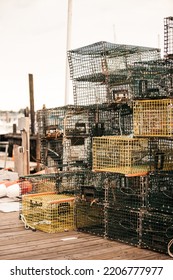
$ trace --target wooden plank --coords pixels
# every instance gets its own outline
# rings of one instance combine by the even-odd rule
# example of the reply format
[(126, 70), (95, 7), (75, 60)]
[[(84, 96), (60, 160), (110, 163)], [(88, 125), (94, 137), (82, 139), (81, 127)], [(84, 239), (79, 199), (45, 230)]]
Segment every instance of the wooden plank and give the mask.
[(168, 255), (145, 249), (142, 249), (119, 242), (105, 239), (101, 237), (82, 232), (73, 231), (57, 233), (47, 233), (39, 231), (34, 232), (31, 230), (25, 230), (23, 222), (19, 218), (19, 212), (13, 212), (11, 213), (0, 213), (0, 259), (7, 260), (73, 260), (126, 260), (124, 259), (131, 260), (169, 260), (172, 258)]

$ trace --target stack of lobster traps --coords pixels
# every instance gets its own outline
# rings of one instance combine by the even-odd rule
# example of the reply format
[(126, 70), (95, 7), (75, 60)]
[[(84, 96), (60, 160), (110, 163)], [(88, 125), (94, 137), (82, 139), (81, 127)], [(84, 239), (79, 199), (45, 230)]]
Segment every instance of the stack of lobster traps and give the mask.
[[(167, 253), (173, 256), (173, 135), (173, 66), (171, 56), (161, 59), (160, 49), (154, 48), (115, 44), (102, 41), (67, 52), (73, 88), (74, 104), (49, 109), (45, 108), (37, 112), (38, 128), (41, 146), (41, 162), (44, 167), (54, 168), (55, 174), (36, 175), (21, 178), (21, 184), (27, 180), (32, 183), (32, 191), (24, 194), (21, 209), (21, 214), (26, 225), (50, 232), (73, 229), (101, 236), (108, 239), (120, 241), (131, 245)], [(44, 179), (52, 182), (46, 190)]]

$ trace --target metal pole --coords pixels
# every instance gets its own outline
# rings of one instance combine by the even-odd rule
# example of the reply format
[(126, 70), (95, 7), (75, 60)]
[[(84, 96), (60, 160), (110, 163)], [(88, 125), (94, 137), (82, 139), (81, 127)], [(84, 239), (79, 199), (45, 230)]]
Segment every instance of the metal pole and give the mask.
[(67, 31), (66, 48), (66, 65), (65, 82), (65, 105), (67, 105), (69, 101), (69, 82), (70, 78), (69, 69), (68, 61), (67, 52), (70, 48), (71, 46), (71, 38), (72, 22), (72, 0), (68, 0), (68, 7), (67, 24)]
[(29, 74), (29, 85), (30, 101), (30, 106), (31, 122), (31, 134), (34, 135), (35, 133), (35, 119), (34, 104), (34, 90), (33, 79), (33, 75), (31, 74)]

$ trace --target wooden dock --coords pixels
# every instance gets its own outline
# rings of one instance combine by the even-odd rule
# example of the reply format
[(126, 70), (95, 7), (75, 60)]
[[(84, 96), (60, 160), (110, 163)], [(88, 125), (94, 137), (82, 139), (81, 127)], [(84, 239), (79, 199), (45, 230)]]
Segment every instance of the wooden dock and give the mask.
[(50, 234), (39, 231), (34, 232), (31, 230), (26, 230), (23, 223), (19, 218), (19, 212), (4, 213), (0, 212), (0, 260), (169, 260), (173, 259), (169, 255), (163, 254), (145, 249), (142, 249), (119, 242), (107, 240), (101, 237), (75, 231), (71, 231), (67, 232)]

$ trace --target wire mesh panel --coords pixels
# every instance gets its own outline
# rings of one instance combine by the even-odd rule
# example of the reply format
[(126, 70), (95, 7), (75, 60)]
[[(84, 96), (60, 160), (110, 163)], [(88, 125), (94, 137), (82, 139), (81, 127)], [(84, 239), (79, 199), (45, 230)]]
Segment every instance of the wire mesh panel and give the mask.
[(149, 150), (150, 158), (149, 156), (150, 170), (153, 171), (163, 171), (172, 170), (173, 168), (173, 139), (167, 138), (161, 138), (157, 137), (153, 138), (154, 137), (150, 138), (149, 139)]
[(82, 137), (74, 137), (70, 138), (65, 138), (63, 142), (63, 170), (66, 171), (73, 171), (87, 169), (85, 168), (89, 168), (91, 169), (92, 164), (91, 159), (92, 161), (91, 154), (91, 137), (86, 137), (88, 138)]
[(139, 62), (135, 63), (135, 65), (132, 70), (133, 82), (132, 82), (134, 93), (134, 97), (137, 98), (152, 98), (169, 97), (173, 95), (173, 62), (170, 60), (154, 60), (156, 61)]
[(66, 106), (58, 107), (47, 109), (45, 109), (38, 111), (38, 122), (39, 132), (40, 136), (45, 138), (49, 140), (52, 139), (56, 139), (63, 136), (63, 135), (67, 136), (82, 135), (88, 135), (90, 132), (90, 127), (94, 120), (94, 116), (92, 115), (92, 111), (90, 111), (90, 108), (86, 106), (68, 105)]
[(142, 224), (142, 238), (141, 247), (144, 248), (150, 249), (156, 251), (166, 253), (170, 252), (172, 255), (173, 251), (173, 247), (171, 241), (173, 238), (173, 215), (165, 214), (157, 212), (152, 212), (154, 213), (145, 212), (147, 213), (143, 213)]
[(157, 173), (159, 172), (154, 172), (149, 174), (149, 182), (148, 201), (148, 206), (149, 210), (154, 211), (163, 212), (173, 214), (173, 174), (172, 172), (166, 173), (167, 172), (163, 172)]
[(53, 174), (36, 174), (25, 176), (20, 177), (20, 181), (21, 195), (30, 193), (34, 193), (51, 192), (56, 192), (57, 190), (56, 181), (57, 175), (52, 173)]
[(133, 119), (134, 135), (137, 136), (144, 136), (151, 137), (149, 136), (164, 137), (172, 137), (173, 135), (173, 108), (172, 99), (158, 99), (156, 100), (138, 100), (134, 101), (133, 106)]
[(93, 171), (100, 171), (113, 172), (127, 174), (136, 174), (134, 173), (140, 174), (149, 170), (148, 157), (148, 140), (144, 138), (133, 138), (126, 136), (104, 136), (100, 137), (93, 137), (93, 142), (92, 146), (93, 152)]
[(132, 117), (132, 109), (128, 104), (124, 103), (117, 104), (113, 103), (114, 104), (107, 104), (95, 105), (91, 106), (91, 110), (93, 110), (95, 115), (95, 122), (93, 123), (92, 130), (92, 136), (113, 135), (127, 135), (131, 134), (133, 130)]
[(93, 200), (94, 201), (87, 201), (84, 199), (77, 199), (76, 202), (76, 227), (78, 231), (86, 232), (92, 234), (102, 236), (104, 236), (105, 232), (104, 213), (104, 205)]
[(60, 232), (70, 230), (74, 230), (75, 226), (74, 221), (74, 197), (52, 193), (44, 193), (40, 194), (30, 194), (22, 196), (22, 215), (24, 219), (27, 226), (36, 229), (46, 232), (51, 233)]
[(138, 209), (138, 210), (146, 208), (147, 204), (148, 192), (148, 176), (138, 176), (126, 177), (125, 175), (119, 174), (114, 174), (114, 176), (109, 175), (108, 179), (109, 183), (107, 189), (107, 201), (109, 206), (114, 207), (120, 207), (130, 209)]
[(40, 153), (41, 163), (46, 167), (53, 167), (57, 169), (58, 170), (62, 170), (63, 162), (63, 138), (61, 137), (57, 138), (53, 138), (49, 139), (42, 138), (41, 141)]
[(106, 214), (106, 235), (108, 239), (120, 241), (131, 245), (138, 246), (140, 245), (140, 231), (141, 225), (140, 212), (138, 211), (127, 209), (111, 207), (107, 207), (105, 210)]
[(172, 59), (173, 57), (173, 17), (169, 16), (171, 17), (168, 17), (164, 18), (164, 54), (165, 58)]
[(85, 172), (81, 171), (73, 172), (69, 171), (71, 172), (61, 171), (63, 172), (58, 172), (56, 175), (56, 186), (59, 194), (61, 193), (63, 194), (72, 195), (76, 197), (81, 195), (81, 191), (82, 187), (85, 183)]
[(128, 101), (132, 95), (132, 90), (130, 84), (129, 77), (128, 79), (123, 81), (123, 80), (119, 81), (114, 79), (114, 81), (112, 80), (108, 80), (107, 83), (98, 82), (78, 81), (74, 80), (73, 82), (73, 86), (74, 104), (77, 105), (86, 105), (99, 104)]
[(95, 82), (100, 81), (107, 83), (108, 76), (113, 75), (117, 77), (120, 75), (124, 77), (125, 74), (126, 78), (128, 74), (127, 69), (132, 66), (135, 61), (145, 61), (153, 59), (158, 59), (160, 56), (160, 50), (155, 48), (142, 47), (136, 46), (109, 43), (109, 42), (102, 41), (93, 44), (76, 49), (68, 51), (68, 56), (70, 71), (70, 75), (72, 79), (89, 81)]

